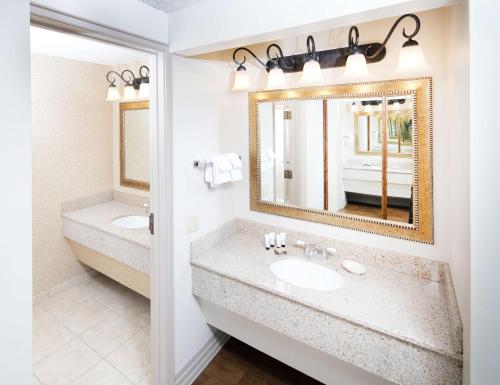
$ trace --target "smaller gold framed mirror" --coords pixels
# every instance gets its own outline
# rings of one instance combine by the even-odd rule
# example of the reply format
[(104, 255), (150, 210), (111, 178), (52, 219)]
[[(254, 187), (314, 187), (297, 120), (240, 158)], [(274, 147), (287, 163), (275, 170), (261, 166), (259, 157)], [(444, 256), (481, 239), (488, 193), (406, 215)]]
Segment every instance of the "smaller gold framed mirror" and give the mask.
[(125, 187), (149, 191), (150, 187), (150, 162), (149, 139), (149, 101), (138, 101), (134, 102), (120, 103), (120, 185)]

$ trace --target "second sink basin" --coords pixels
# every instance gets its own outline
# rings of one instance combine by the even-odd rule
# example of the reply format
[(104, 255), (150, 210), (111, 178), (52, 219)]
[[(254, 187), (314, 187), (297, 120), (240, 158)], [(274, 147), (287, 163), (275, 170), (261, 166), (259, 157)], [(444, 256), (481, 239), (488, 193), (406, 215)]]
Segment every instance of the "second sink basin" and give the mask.
[(275, 276), (281, 280), (293, 285), (303, 288), (324, 291), (336, 290), (344, 285), (344, 278), (336, 272), (328, 268), (312, 262), (300, 260), (294, 260), (288, 259), (275, 262), (270, 265), (270, 269)]
[(112, 222), (115, 226), (126, 229), (136, 229), (148, 227), (149, 222), (149, 218), (147, 216), (137, 215), (128, 215), (130, 216), (125, 216), (114, 219)]

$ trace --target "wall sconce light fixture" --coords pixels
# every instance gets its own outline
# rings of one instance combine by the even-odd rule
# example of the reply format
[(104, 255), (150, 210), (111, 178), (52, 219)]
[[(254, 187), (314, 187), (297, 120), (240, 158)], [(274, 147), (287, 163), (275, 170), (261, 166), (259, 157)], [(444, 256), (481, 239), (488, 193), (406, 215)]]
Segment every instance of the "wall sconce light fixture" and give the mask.
[(139, 77), (136, 77), (132, 71), (127, 69), (121, 72), (121, 74), (115, 71), (111, 71), (107, 73), (106, 77), (109, 84), (106, 101), (117, 101), (121, 99), (121, 95), (116, 85), (117, 76), (125, 83), (123, 95), (123, 100), (126, 101), (133, 100), (138, 98), (143, 99), (149, 99), (149, 68), (143, 65), (139, 69)]
[[(407, 40), (403, 45), (400, 53), (398, 65), (395, 74), (420, 74), (430, 71), (422, 51), (417, 41), (413, 39), (420, 30), (420, 19), (414, 14), (404, 14), (394, 22), (385, 39), (382, 43), (359, 44), (359, 31), (356, 26), (352, 26), (349, 31), (348, 46), (340, 48), (316, 52), (313, 36), (307, 36), (307, 53), (288, 56), (284, 56), (281, 47), (274, 43), (268, 46), (266, 51), (267, 62), (260, 60), (252, 51), (245, 47), (239, 47), (233, 53), (233, 61), (238, 65), (233, 84), (233, 91), (249, 90), (251, 82), (245, 66), (247, 59), (244, 53), (239, 61), (237, 57), (240, 52), (248, 52), (261, 65), (265, 68), (268, 73), (267, 90), (286, 88), (285, 73), (302, 72), (301, 85), (315, 85), (322, 82), (321, 69), (346, 66), (343, 79), (364, 79), (370, 76), (367, 65), (383, 60), (386, 54), (386, 45), (397, 27), (405, 18), (411, 18), (416, 22), (415, 30), (408, 35), (404, 27), (402, 33)], [(270, 52), (274, 49), (276, 52), (273, 57)]]

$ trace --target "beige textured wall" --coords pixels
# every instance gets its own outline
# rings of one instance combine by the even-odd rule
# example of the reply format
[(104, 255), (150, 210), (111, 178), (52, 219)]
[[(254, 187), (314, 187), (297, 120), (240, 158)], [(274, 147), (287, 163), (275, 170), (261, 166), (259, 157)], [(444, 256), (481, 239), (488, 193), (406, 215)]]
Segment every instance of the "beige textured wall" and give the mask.
[(113, 105), (104, 101), (106, 94), (106, 73), (110, 68), (106, 66), (36, 54), (32, 54), (32, 109), (33, 131), (33, 291), (36, 295), (80, 274), (84, 271), (84, 267), (77, 261), (62, 234), (61, 203), (81, 198), (113, 189)]

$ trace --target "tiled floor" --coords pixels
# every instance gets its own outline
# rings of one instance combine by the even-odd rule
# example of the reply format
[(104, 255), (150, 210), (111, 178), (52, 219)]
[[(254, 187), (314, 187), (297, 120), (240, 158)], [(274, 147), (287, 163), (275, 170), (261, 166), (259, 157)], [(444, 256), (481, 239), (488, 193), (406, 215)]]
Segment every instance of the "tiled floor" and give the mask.
[(33, 385), (144, 385), (151, 384), (150, 375), (150, 301), (105, 276), (99, 275), (89, 281), (62, 292), (34, 306), (33, 313)]

